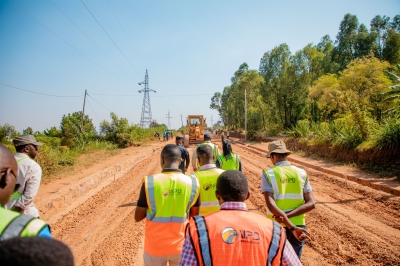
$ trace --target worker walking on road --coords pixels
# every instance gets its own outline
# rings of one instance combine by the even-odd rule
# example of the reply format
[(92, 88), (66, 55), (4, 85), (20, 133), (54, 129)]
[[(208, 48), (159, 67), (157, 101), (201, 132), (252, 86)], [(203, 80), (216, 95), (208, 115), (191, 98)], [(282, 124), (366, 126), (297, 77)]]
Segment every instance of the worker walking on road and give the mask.
[(293, 166), (286, 159), (291, 152), (287, 150), (284, 142), (280, 141), (274, 141), (269, 143), (266, 157), (271, 159), (274, 166), (263, 171), (261, 179), (261, 192), (263, 193), (268, 208), (267, 213), (267, 217), (284, 224), (288, 240), (300, 259), (302, 252), (302, 248), (308, 236), (304, 233), (306, 228), (305, 223), (305, 214), (315, 208), (312, 190), (307, 174), (303, 169)]
[(13, 142), (17, 152), (14, 156), (18, 164), (18, 180), (17, 182), (20, 186), (18, 190), (14, 192), (6, 206), (7, 209), (10, 209), (20, 213), (27, 214), (39, 218), (39, 213), (33, 202), (38, 192), (42, 176), (42, 168), (34, 160), (38, 152), (38, 147), (43, 144), (37, 141), (33, 135), (21, 135), (13, 139)]
[[(204, 135), (204, 142), (198, 145), (199, 146), (205, 145), (209, 145), (212, 149), (213, 154), (214, 158), (213, 157), (214, 164), (220, 154), (219, 149), (217, 145), (211, 142), (211, 135), (207, 133), (205, 134)], [(196, 172), (200, 166), (197, 160), (197, 150), (195, 150), (192, 155), (192, 166), (194, 171)]]
[(167, 144), (161, 152), (160, 161), (163, 171), (159, 174), (144, 177), (135, 213), (135, 220), (138, 222), (146, 218), (146, 224), (144, 244), (144, 265), (166, 265), (168, 261), (170, 265), (177, 265), (180, 259), (184, 238), (184, 232), (189, 216), (196, 216), (199, 212), (200, 201), (199, 194), (199, 184), (197, 178), (184, 175), (178, 167), (181, 161), (181, 154), (179, 148), (174, 144)]
[(18, 165), (12, 153), (4, 146), (0, 144), (0, 205), (0, 241), (15, 237), (23, 237), (38, 236), (51, 238), (49, 226), (43, 221), (30, 215), (24, 215), (14, 211), (8, 210), (3, 208), (9, 200), (12, 194), (18, 190), (20, 184), (17, 182), (18, 178)]
[(181, 162), (179, 166), (179, 168), (182, 172), (184, 175), (187, 170), (189, 166), (190, 162), (190, 158), (189, 153), (185, 147), (183, 145), (183, 138), (180, 136), (176, 136), (176, 144), (180, 150), (181, 152)]
[(224, 170), (235, 170), (242, 171), (242, 166), (240, 158), (238, 154), (233, 154), (232, 149), (230, 141), (226, 140), (227, 141), (223, 141), (223, 154), (219, 155), (216, 162), (216, 166)]
[(249, 198), (248, 182), (246, 178), (241, 172), (233, 170), (229, 170), (222, 173), (217, 180), (216, 196), (221, 206), (221, 211), (204, 216), (196, 216), (190, 219), (183, 248), (180, 265), (184, 266), (199, 265), (210, 265), (217, 266), (234, 265), (232, 266), (252, 265), (256, 266), (260, 265), (302, 265), (294, 252), (292, 247), (287, 243), (284, 229), (278, 223), (257, 214), (248, 211), (247, 207), (244, 201)]
[(196, 171), (194, 175), (198, 178), (200, 185), (200, 196), (202, 201), (200, 207), (200, 215), (204, 215), (210, 213), (215, 212), (220, 210), (220, 206), (217, 199), (215, 194), (216, 188), (216, 183), (218, 176), (224, 171), (216, 167), (214, 163), (212, 150), (209, 145), (202, 145), (197, 148), (197, 153), (198, 159), (200, 163), (200, 168)]

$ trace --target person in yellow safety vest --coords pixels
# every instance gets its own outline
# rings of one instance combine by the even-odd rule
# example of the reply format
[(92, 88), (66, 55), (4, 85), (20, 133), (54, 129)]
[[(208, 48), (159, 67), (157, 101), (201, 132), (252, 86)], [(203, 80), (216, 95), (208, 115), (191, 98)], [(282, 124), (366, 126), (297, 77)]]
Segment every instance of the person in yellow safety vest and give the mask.
[(305, 219), (305, 214), (315, 208), (315, 205), (311, 186), (307, 174), (303, 169), (293, 166), (286, 159), (291, 152), (286, 149), (286, 144), (282, 141), (274, 141), (269, 143), (266, 157), (270, 159), (274, 166), (263, 171), (261, 179), (261, 192), (263, 193), (267, 206), (267, 217), (282, 223), (285, 227), (287, 237), (300, 259), (302, 252), (302, 248), (308, 235), (302, 232), (306, 232)]
[(226, 170), (235, 170), (242, 171), (242, 164), (239, 155), (232, 152), (232, 149), (231, 144), (229, 140), (225, 141), (223, 141), (223, 154), (219, 155), (216, 162), (216, 166), (221, 169)]
[(3, 207), (9, 200), (12, 194), (18, 189), (19, 185), (17, 182), (18, 174), (18, 166), (11, 152), (4, 146), (0, 144), (0, 205), (0, 241), (19, 236), (25, 237), (36, 236), (51, 238), (50, 227), (42, 220), (29, 215), (24, 215), (17, 212), (5, 209)]
[(256, 213), (249, 212), (244, 201), (248, 199), (250, 195), (248, 188), (248, 182), (245, 176), (241, 172), (233, 170), (227, 170), (220, 175), (217, 180), (217, 185), (216, 196), (221, 206), (221, 211), (202, 216), (196, 216), (190, 219), (182, 252), (182, 258), (180, 262), (181, 266), (204, 265), (222, 266), (229, 265), (235, 266), (248, 265), (260, 266), (264, 265), (277, 266), (275, 265), (293, 266), (302, 265), (290, 244), (287, 242), (284, 230), (279, 224)]
[(199, 183), (196, 177), (191, 177), (184, 175), (178, 167), (181, 161), (181, 153), (178, 147), (174, 144), (168, 144), (161, 150), (160, 163), (163, 171), (159, 174), (144, 177), (135, 213), (135, 220), (138, 222), (146, 218), (146, 223), (144, 243), (144, 265), (148, 266), (151, 265), (177, 265), (179, 262), (184, 239), (184, 232), (189, 216), (194, 216), (199, 213), (200, 199)]
[(201, 200), (200, 211), (200, 215), (204, 215), (210, 213), (215, 212), (220, 210), (220, 206), (217, 199), (215, 194), (216, 186), (216, 181), (218, 177), (224, 170), (218, 169), (214, 163), (213, 159), (212, 148), (208, 145), (202, 145), (197, 148), (197, 153), (198, 159), (200, 163), (200, 167), (193, 176), (197, 177), (199, 181), (200, 185), (200, 194)]
[(38, 192), (40, 185), (42, 174), (42, 168), (34, 160), (38, 152), (38, 147), (43, 144), (37, 141), (33, 135), (21, 135), (13, 139), (14, 146), (17, 152), (14, 156), (18, 164), (18, 183), (20, 186), (18, 190), (11, 197), (10, 201), (7, 203), (6, 208), (21, 213), (30, 215), (39, 218), (39, 213), (33, 202)]
[[(218, 145), (215, 144), (211, 142), (211, 135), (207, 133), (205, 134), (204, 135), (204, 142), (198, 145), (199, 146), (204, 145), (208, 145), (212, 148), (214, 159), (213, 157), (214, 163), (215, 163), (220, 153), (218, 146)], [(200, 166), (197, 160), (197, 154), (196, 150), (195, 150), (192, 155), (192, 159), (191, 161), (194, 172), (196, 172)]]

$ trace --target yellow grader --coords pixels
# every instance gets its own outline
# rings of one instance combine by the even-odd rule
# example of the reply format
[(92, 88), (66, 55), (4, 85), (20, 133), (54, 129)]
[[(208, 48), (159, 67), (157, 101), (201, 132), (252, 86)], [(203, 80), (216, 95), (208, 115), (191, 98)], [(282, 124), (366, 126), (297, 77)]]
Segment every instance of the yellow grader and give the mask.
[(184, 135), (184, 146), (187, 148), (191, 144), (198, 144), (203, 142), (204, 140), (204, 131), (206, 124), (206, 119), (202, 116), (204, 115), (189, 115), (187, 118), (187, 125), (188, 135)]

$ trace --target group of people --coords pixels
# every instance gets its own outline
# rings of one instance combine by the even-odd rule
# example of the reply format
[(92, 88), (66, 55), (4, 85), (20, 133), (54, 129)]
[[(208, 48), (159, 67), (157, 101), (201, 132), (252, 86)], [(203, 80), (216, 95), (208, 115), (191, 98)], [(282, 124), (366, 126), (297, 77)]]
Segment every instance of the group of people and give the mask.
[[(218, 146), (212, 142), (210, 134), (205, 134), (203, 143), (199, 144), (193, 153), (191, 161), (188, 151), (182, 146), (182, 137), (176, 137), (176, 144), (168, 144), (162, 149), (160, 159), (161, 173), (143, 177), (134, 217), (137, 222), (145, 219), (146, 223), (143, 260), (145, 265), (245, 265), (301, 265), (302, 248), (309, 236), (305, 226), (305, 214), (315, 207), (311, 186), (306, 172), (302, 169), (291, 165), (287, 158), (290, 152), (282, 141), (269, 142), (269, 151), (265, 156), (271, 160), (273, 166), (264, 170), (261, 177), (261, 192), (264, 196), (267, 208), (266, 217), (249, 212), (245, 202), (250, 196), (248, 181), (242, 171), (242, 165), (239, 155), (233, 153), (230, 140), (222, 140), (223, 153), (220, 154)], [(73, 253), (65, 244), (52, 238), (49, 226), (39, 217), (39, 213), (33, 202), (40, 184), (41, 168), (34, 160), (42, 143), (37, 142), (33, 135), (21, 135), (13, 140), (17, 152), (14, 156), (5, 146), (0, 145), (0, 265), (74, 265)], [(191, 162), (195, 174), (185, 175)]]
[(0, 144), (0, 169), (1, 173), (0, 188), (0, 265), (62, 265), (69, 266), (74, 265), (74, 259), (71, 250), (62, 242), (52, 238), (49, 225), (40, 219), (38, 211), (33, 202), (40, 185), (42, 173), (41, 167), (33, 160), (36, 156), (38, 152), (38, 147), (43, 144), (36, 141), (35, 137), (31, 135), (22, 135), (12, 139), (17, 153), (13, 156), (9, 149)]
[[(309, 236), (305, 226), (305, 213), (311, 210), (315, 207), (312, 191), (307, 174), (304, 170), (291, 165), (287, 158), (290, 152), (282, 141), (274, 141), (269, 144), (269, 151), (266, 157), (270, 159), (274, 166), (263, 171), (261, 179), (261, 192), (264, 196), (267, 208), (266, 217), (249, 212), (245, 202), (250, 196), (247, 179), (242, 172), (242, 164), (238, 155), (233, 153), (230, 140), (223, 140), (223, 153), (220, 154), (218, 146), (212, 142), (210, 134), (204, 134), (204, 142), (198, 145), (193, 154), (191, 160), (188, 152), (182, 145), (182, 137), (176, 137), (176, 145), (170, 143), (164, 147), (160, 157), (161, 173), (144, 177), (135, 213), (135, 221), (146, 220), (143, 258), (146, 265), (183, 265), (301, 265), (300, 259), (302, 252), (302, 248)], [(185, 175), (191, 162), (194, 172), (191, 176)]]

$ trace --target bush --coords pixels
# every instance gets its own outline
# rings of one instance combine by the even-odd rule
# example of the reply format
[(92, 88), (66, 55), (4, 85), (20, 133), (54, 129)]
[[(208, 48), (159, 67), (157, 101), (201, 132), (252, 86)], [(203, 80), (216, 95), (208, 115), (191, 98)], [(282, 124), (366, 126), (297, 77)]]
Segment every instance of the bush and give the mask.
[(376, 139), (377, 147), (381, 150), (400, 150), (400, 120), (395, 118), (391, 118), (393, 119), (387, 119), (383, 121), (381, 129), (378, 131), (375, 137)]

